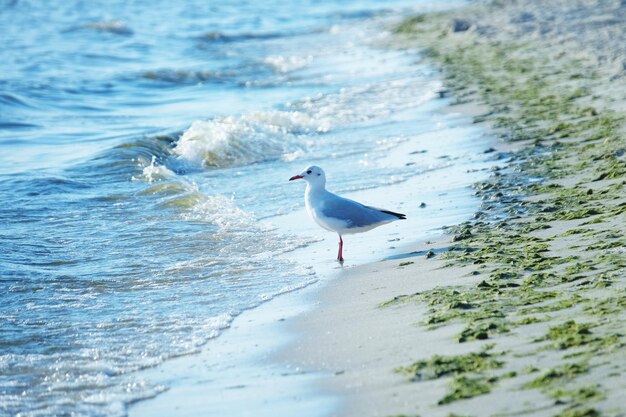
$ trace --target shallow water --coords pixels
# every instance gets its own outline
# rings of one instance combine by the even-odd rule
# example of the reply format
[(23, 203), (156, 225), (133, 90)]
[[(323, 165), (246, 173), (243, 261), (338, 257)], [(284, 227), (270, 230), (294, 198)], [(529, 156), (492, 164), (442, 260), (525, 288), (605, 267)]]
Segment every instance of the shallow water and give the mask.
[[(90, 2), (74, 0), (46, 4), (24, 1), (0, 2), (0, 29), (5, 45), (0, 51), (0, 238), (0, 410), (9, 415), (125, 415), (127, 403), (159, 393), (167, 387), (138, 378), (136, 371), (197, 350), (226, 327), (241, 312), (282, 293), (306, 286), (317, 279), (315, 267), (292, 252), (320, 240), (319, 235), (299, 232), (273, 220), (279, 215), (294, 213), (302, 207), (302, 191), (285, 181), (311, 162), (324, 167), (337, 193), (383, 188), (454, 165), (450, 150), (433, 145), (413, 150), (414, 139), (433, 131), (434, 94), (440, 87), (432, 69), (418, 62), (417, 51), (381, 48), (389, 36), (383, 25), (413, 8), (430, 6), (428, 1), (273, 2), (139, 1)], [(409, 164), (388, 158), (396, 149), (416, 154)]]

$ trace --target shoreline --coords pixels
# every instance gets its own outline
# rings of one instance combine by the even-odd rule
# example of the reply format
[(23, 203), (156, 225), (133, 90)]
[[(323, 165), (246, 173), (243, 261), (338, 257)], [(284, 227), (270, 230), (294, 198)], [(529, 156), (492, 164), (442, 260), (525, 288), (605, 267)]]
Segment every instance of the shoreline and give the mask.
[[(626, 387), (626, 250), (625, 193), (626, 179), (624, 109), (626, 100), (616, 92), (625, 90), (624, 70), (617, 65), (619, 45), (607, 38), (626, 22), (626, 8), (618, 2), (589, 5), (582, 1), (545, 4), (534, 2), (473, 5), (449, 12), (417, 15), (397, 25), (398, 47), (423, 47), (432, 62), (442, 67), (450, 90), (458, 103), (487, 105), (489, 113), (475, 118), (476, 123), (486, 122), (508, 150), (506, 159), (489, 179), (473, 185), (483, 203), (472, 219), (449, 229), (449, 235), (438, 242), (442, 250), (433, 257), (419, 256), (370, 264), (357, 268), (320, 290), (321, 307), (298, 317), (291, 327), (300, 337), (280, 356), (288, 362), (332, 374), (321, 383), (326, 391), (347, 398), (337, 415), (346, 416), (457, 416), (518, 415), (571, 417), (626, 416), (622, 395)], [(336, 324), (332, 333), (324, 326), (329, 322)]]
[[(401, 294), (432, 290), (435, 285), (462, 285), (467, 282), (466, 270), (447, 270), (445, 255), (453, 244), (452, 237), (440, 229), (437, 236), (408, 243), (397, 254), (380, 261), (370, 262), (353, 267), (316, 288), (313, 293), (318, 302), (316, 308), (299, 314), (287, 324), (287, 331), (295, 336), (291, 342), (276, 353), (275, 358), (279, 362), (321, 374), (317, 383), (324, 394), (345, 398), (330, 416), (369, 416), (416, 415), (449, 416), (449, 410), (442, 413), (417, 406), (420, 402), (425, 403), (434, 395), (430, 390), (422, 392), (393, 370), (401, 363), (412, 360), (413, 352), (406, 347), (417, 342), (430, 354), (455, 354), (461, 351), (458, 347), (446, 345), (446, 341), (460, 329), (457, 325), (434, 333), (416, 324), (428, 314), (422, 304), (404, 304), (400, 310), (397, 306), (381, 307)], [(484, 108), (479, 105), (463, 103), (459, 104), (450, 103), (442, 112), (462, 115), (468, 122), (484, 114)], [(512, 145), (490, 141), (489, 154), (504, 155), (512, 151)], [(443, 393), (445, 387), (438, 383), (434, 393)], [(493, 167), (502, 159), (498, 156), (490, 161)]]
[[(315, 307), (311, 295), (320, 284), (319, 282), (302, 289), (275, 298), (255, 308), (245, 311), (238, 316), (224, 334), (212, 340), (200, 353), (172, 359), (157, 367), (141, 371), (145, 380), (160, 381), (169, 388), (155, 397), (129, 404), (128, 416), (191, 416), (226, 415), (235, 417), (288, 415), (291, 411), (311, 417), (325, 417), (339, 400), (331, 395), (320, 395), (315, 388), (315, 381), (321, 377), (320, 373), (303, 371), (273, 360), (270, 353), (290, 342), (292, 337), (284, 328), (284, 322)], [(268, 408), (268, 402), (275, 406)]]
[[(128, 411), (129, 416), (189, 415), (195, 416), (218, 412), (234, 416), (257, 415), (293, 415), (290, 408), (302, 410), (299, 415), (324, 416), (333, 414), (333, 409), (341, 409), (342, 398), (317, 384), (333, 373), (325, 370), (314, 370), (292, 363), (283, 353), (296, 337), (292, 323), (309, 312), (318, 309), (320, 292), (369, 265), (376, 265), (384, 255), (392, 263), (413, 257), (412, 248), (427, 244), (414, 242), (432, 239), (441, 234), (441, 226), (459, 223), (474, 211), (478, 203), (468, 186), (472, 179), (485, 178), (493, 158), (492, 148), (493, 138), (484, 135), (482, 129), (472, 125), (467, 107), (460, 111), (450, 111), (447, 100), (435, 99), (423, 109), (438, 121), (432, 128), (396, 147), (387, 158), (395, 163), (407, 163), (420, 156), (410, 154), (416, 149), (447, 154), (454, 162), (442, 169), (425, 173), (427, 186), (421, 185), (418, 177), (385, 187), (386, 204), (403, 210), (412, 205), (408, 212), (415, 223), (422, 213), (428, 213), (428, 221), (412, 224), (411, 229), (421, 237), (414, 240), (404, 224), (395, 224), (350, 238), (345, 249), (346, 262), (341, 269), (334, 263), (335, 235), (324, 232), (308, 219), (304, 209), (269, 220), (280, 224), (280, 230), (287, 230), (291, 233), (320, 235), (325, 239), (286, 255), (300, 257), (313, 265), (320, 281), (301, 289), (279, 296), (239, 315), (224, 333), (207, 344), (200, 354), (178, 358), (142, 372), (142, 378), (170, 388), (154, 398), (130, 404)], [(350, 198), (372, 203), (380, 200), (380, 189), (367, 189), (348, 194)], [(436, 139), (444, 135), (454, 151), (439, 148)], [(237, 409), (232, 398), (245, 402), (249, 398), (255, 406)], [(417, 197), (427, 201), (427, 208), (418, 207)], [(220, 357), (225, 358), (227, 365), (220, 363)], [(317, 409), (306, 404), (318, 404)], [(263, 399), (258, 404), (252, 399)], [(481, 111), (472, 107), (475, 114)]]
[[(283, 342), (271, 346), (259, 363), (278, 365), (312, 377), (303, 398), (331, 398), (335, 402), (321, 414), (337, 416), (460, 416), (515, 415), (573, 417), (626, 416), (621, 395), (626, 388), (626, 282), (625, 197), (626, 176), (624, 118), (616, 111), (625, 107), (625, 99), (617, 95), (626, 79), (605, 62), (615, 44), (608, 43), (595, 52), (576, 42), (595, 39), (593, 34), (581, 29), (579, 39), (568, 37), (575, 28), (612, 26), (611, 21), (601, 19), (613, 5), (605, 4), (588, 17), (583, 2), (556, 2), (543, 9), (540, 1), (524, 4), (472, 5), (453, 11), (413, 16), (397, 26), (398, 40), (392, 47), (423, 47), (431, 61), (443, 68), (456, 110), (488, 108), (472, 115), (475, 123), (486, 125), (500, 140), (494, 150), (502, 156), (487, 179), (474, 182), (473, 189), (482, 202), (472, 218), (447, 229), (448, 235), (432, 242), (409, 245), (383, 261), (350, 267), (324, 282), (264, 304), (260, 309), (298, 299), (307, 299), (313, 306), (269, 325), (282, 329)], [(571, 20), (556, 29), (557, 37), (542, 36), (547, 21), (560, 14)], [(279, 374), (278, 380), (255, 375), (266, 386), (280, 380), (293, 390), (296, 380)], [(175, 401), (185, 404), (191, 391), (183, 390)], [(334, 252), (334, 245), (330, 248), (316, 249), (316, 256)], [(573, 46), (579, 47), (574, 57), (567, 54)], [(626, 22), (626, 12), (615, 16)]]

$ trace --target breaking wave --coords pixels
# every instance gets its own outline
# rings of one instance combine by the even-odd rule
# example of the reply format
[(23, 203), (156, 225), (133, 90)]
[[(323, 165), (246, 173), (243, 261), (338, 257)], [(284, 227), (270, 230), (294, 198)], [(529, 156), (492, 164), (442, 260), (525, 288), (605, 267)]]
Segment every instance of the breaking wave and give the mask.
[(181, 159), (208, 167), (217, 168), (238, 165), (243, 165), (283, 158), (291, 159), (307, 146), (307, 135), (329, 131), (330, 125), (322, 120), (312, 118), (305, 113), (296, 111), (270, 111), (245, 114), (237, 117), (231, 116), (224, 116), (205, 121), (196, 121), (181, 136), (172, 152)]

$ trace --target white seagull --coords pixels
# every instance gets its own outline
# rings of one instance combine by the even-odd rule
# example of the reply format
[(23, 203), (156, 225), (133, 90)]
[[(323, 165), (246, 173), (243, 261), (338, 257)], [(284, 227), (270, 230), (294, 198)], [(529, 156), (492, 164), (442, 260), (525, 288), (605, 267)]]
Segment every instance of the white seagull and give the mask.
[(300, 179), (306, 180), (305, 203), (306, 209), (309, 215), (318, 225), (327, 230), (336, 232), (339, 236), (339, 249), (337, 259), (340, 263), (344, 261), (342, 254), (343, 244), (342, 235), (365, 232), (384, 224), (407, 218), (404, 214), (367, 206), (352, 200), (341, 197), (326, 190), (325, 186), (326, 182), (325, 173), (319, 166), (308, 166), (301, 174), (291, 177), (289, 181)]

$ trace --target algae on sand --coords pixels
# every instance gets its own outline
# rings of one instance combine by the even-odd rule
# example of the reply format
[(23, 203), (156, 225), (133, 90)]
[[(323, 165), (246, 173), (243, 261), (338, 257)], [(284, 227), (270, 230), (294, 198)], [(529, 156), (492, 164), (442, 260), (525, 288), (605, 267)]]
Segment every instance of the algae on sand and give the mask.
[[(459, 103), (478, 102), (490, 108), (478, 121), (487, 122), (504, 142), (518, 146), (516, 150), (501, 154), (507, 165), (500, 163), (491, 178), (473, 186), (482, 202), (475, 219), (449, 229), (453, 242), (449, 252), (443, 255), (447, 267), (468, 269), (468, 277), (475, 273), (485, 277), (477, 284), (453, 287), (439, 287), (394, 299), (389, 303), (422, 302), (429, 308), (425, 324), (433, 329), (461, 322), (466, 327), (450, 344), (490, 338), (496, 344), (508, 338), (518, 341), (514, 350), (494, 360), (509, 363), (514, 354), (546, 361), (541, 367), (549, 369), (520, 388), (540, 390), (569, 405), (558, 411), (560, 416), (599, 416), (599, 411), (584, 402), (615, 398), (616, 390), (603, 380), (604, 367), (593, 367), (593, 362), (610, 357), (623, 368), (625, 364), (612, 355), (623, 347), (626, 324), (626, 303), (621, 302), (626, 284), (626, 221), (626, 144), (623, 114), (616, 110), (623, 101), (604, 100), (605, 85), (623, 89), (626, 78), (612, 78), (592, 60), (594, 51), (572, 56), (567, 44), (551, 43), (548, 36), (538, 36), (528, 27), (512, 36), (508, 31), (516, 29), (514, 10), (536, 4), (498, 2), (472, 6), (459, 11), (421, 15), (403, 21), (395, 30), (402, 43), (422, 46), (425, 58), (443, 68), (446, 84)], [(440, 404), (490, 392), (489, 375), (457, 373), (455, 366), (465, 365), (458, 357), (435, 357), (403, 369), (420, 380), (447, 370), (455, 382), (448, 399)], [(456, 34), (449, 25), (460, 12), (477, 22), (471, 30)], [(560, 2), (573, 16), (577, 6)], [(515, 330), (522, 326), (533, 327), (533, 334)], [(582, 362), (566, 363), (570, 357), (584, 358)], [(552, 352), (550, 359), (541, 359), (546, 349)], [(579, 384), (591, 377), (597, 384)], [(536, 341), (546, 342), (538, 350)]]
[(436, 355), (427, 360), (421, 360), (416, 362), (411, 365), (397, 369), (398, 372), (410, 375), (412, 381), (435, 379), (448, 376), (456, 376), (471, 372), (481, 372), (492, 369), (497, 369), (503, 366), (503, 362), (496, 359), (496, 355), (489, 353), (486, 349), (479, 352), (474, 352), (462, 355), (444, 356)]
[(505, 363), (496, 358), (502, 356), (502, 353), (496, 354), (488, 352), (494, 346), (486, 344), (480, 352), (472, 352), (467, 354), (446, 356), (436, 355), (427, 360), (418, 361), (408, 366), (396, 369), (397, 372), (409, 375), (413, 382), (443, 378), (450, 378), (447, 394), (437, 404), (444, 405), (456, 401), (469, 398), (488, 393), (501, 377), (511, 377), (511, 373), (504, 375), (495, 375), (492, 371), (502, 368)]

